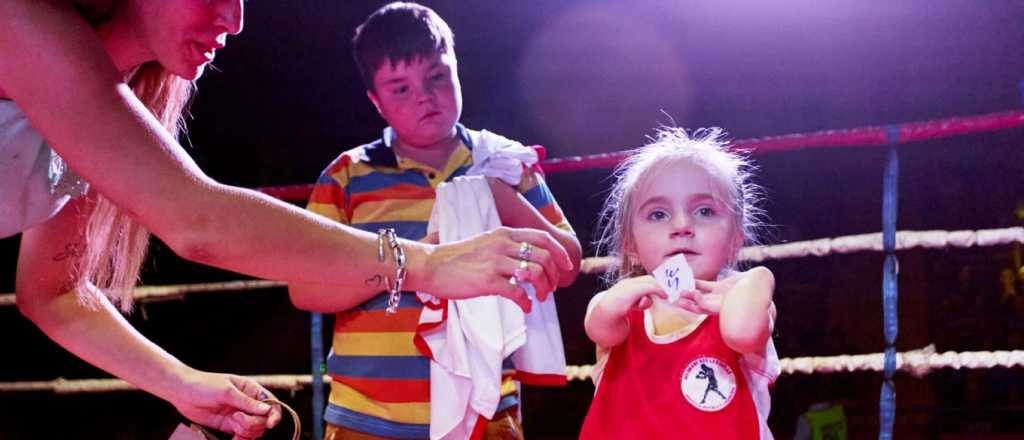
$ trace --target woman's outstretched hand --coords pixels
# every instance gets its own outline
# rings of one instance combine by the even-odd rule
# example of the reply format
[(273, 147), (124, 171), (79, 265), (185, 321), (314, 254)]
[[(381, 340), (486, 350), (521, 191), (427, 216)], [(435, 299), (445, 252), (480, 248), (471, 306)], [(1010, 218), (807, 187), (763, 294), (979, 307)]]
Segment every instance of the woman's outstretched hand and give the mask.
[(171, 403), (188, 419), (205, 426), (233, 434), (233, 439), (237, 440), (258, 438), (263, 435), (265, 429), (275, 427), (281, 419), (281, 407), (259, 401), (274, 397), (270, 392), (251, 379), (234, 375), (204, 372), (192, 370), (188, 375), (180, 393), (171, 399)]
[(409, 285), (416, 290), (449, 299), (462, 299), (491, 294), (503, 296), (517, 303), (525, 312), (529, 312), (531, 302), (526, 292), (518, 284), (509, 282), (520, 267), (520, 250), (524, 242), (530, 245), (529, 259), (524, 268), (518, 271), (518, 281), (531, 283), (535, 288), (538, 300), (543, 301), (557, 286), (560, 272), (572, 269), (572, 263), (564, 247), (547, 233), (538, 230), (502, 227), (469, 239), (439, 245), (429, 252), (422, 266), (411, 268)]

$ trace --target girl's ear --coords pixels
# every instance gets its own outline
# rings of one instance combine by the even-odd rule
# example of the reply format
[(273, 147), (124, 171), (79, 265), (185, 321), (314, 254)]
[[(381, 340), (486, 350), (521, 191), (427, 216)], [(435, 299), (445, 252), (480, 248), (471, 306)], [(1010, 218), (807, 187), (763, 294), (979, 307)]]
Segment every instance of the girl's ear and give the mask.
[(734, 252), (738, 254), (738, 253), (742, 247), (745, 240), (745, 235), (741, 229), (737, 229), (737, 230), (733, 235), (733, 244), (732, 242)]
[(742, 248), (743, 244), (745, 240), (745, 235), (742, 230), (737, 228), (737, 229), (732, 235), (731, 252), (731, 256), (728, 264), (735, 269), (738, 265), (739, 253)]

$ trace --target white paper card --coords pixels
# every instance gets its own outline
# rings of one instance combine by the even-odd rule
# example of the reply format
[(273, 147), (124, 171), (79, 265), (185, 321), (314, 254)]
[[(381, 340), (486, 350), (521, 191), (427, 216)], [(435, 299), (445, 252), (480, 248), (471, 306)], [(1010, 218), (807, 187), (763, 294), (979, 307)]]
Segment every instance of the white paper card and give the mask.
[(680, 253), (668, 259), (655, 269), (654, 276), (659, 284), (668, 296), (668, 301), (672, 303), (676, 302), (680, 296), (680, 292), (686, 290), (695, 290), (695, 283), (693, 273), (685, 258), (684, 254)]

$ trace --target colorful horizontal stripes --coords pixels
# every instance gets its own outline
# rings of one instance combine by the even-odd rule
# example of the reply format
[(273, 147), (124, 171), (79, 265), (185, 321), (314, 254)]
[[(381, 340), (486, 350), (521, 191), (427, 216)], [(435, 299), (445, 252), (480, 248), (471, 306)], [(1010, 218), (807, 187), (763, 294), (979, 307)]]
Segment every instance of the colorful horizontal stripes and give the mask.
[[(414, 336), (422, 305), (412, 292), (404, 292), (396, 314), (386, 315), (387, 294), (382, 293), (354, 308), (337, 314), (332, 349), (327, 361), (327, 373), (332, 376), (332, 389), (325, 417), (326, 422), (375, 435), (398, 438), (426, 438), (429, 432), (430, 372), (429, 360), (415, 347)], [(366, 231), (375, 232), (380, 228), (394, 228), (399, 236), (416, 241), (424, 237), (435, 199), (437, 185), (465, 173), (472, 164), (472, 142), (467, 130), (459, 124), (458, 131), (463, 143), (452, 154), (443, 170), (437, 170), (406, 158), (396, 159), (388, 141), (391, 131), (386, 129), (384, 138), (343, 153), (325, 169), (316, 183), (307, 208), (321, 215)], [(551, 223), (572, 231), (540, 174), (529, 168), (518, 191)], [(510, 361), (506, 360), (499, 410), (518, 404), (517, 387), (513, 379), (516, 373)]]

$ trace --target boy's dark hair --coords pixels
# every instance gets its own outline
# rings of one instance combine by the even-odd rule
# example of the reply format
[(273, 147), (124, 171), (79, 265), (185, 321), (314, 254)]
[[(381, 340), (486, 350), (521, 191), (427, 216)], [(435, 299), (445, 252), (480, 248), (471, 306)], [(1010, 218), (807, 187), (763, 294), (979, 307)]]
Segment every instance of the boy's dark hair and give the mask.
[(367, 89), (374, 92), (373, 77), (376, 70), (387, 60), (393, 65), (403, 62), (409, 63), (416, 58), (442, 54), (454, 49), (454, 38), (451, 30), (447, 24), (438, 14), (428, 7), (413, 3), (403, 2), (393, 2), (382, 7), (369, 16), (356, 30), (352, 42), (354, 58)]

